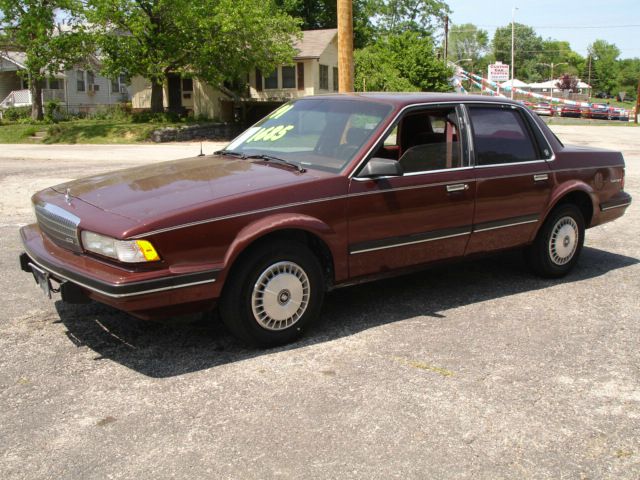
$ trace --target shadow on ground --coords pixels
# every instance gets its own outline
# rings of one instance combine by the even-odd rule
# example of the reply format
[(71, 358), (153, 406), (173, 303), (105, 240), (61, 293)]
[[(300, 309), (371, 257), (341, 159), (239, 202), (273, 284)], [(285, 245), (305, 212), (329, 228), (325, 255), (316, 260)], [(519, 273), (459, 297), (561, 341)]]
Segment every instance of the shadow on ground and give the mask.
[(577, 282), (600, 276), (610, 271), (631, 266), (640, 262), (636, 259), (592, 248), (584, 248), (580, 262), (571, 275), (559, 280), (544, 280), (531, 275), (517, 252), (480, 260), (440, 267), (392, 279), (337, 290), (327, 294), (321, 322), (300, 341), (287, 346), (265, 351), (245, 348), (228, 334), (221, 322), (199, 317), (161, 322), (146, 322), (137, 320), (121, 312), (99, 304), (81, 305), (67, 305), (61, 302), (56, 303), (61, 322), (66, 326), (68, 338), (80, 347), (88, 347), (97, 353), (96, 360), (112, 360), (147, 376), (159, 378), (175, 376), (274, 352), (290, 350), (336, 339), (389, 323), (419, 316), (433, 317), (434, 322), (447, 321), (447, 310), (489, 300), (546, 288), (557, 284)]

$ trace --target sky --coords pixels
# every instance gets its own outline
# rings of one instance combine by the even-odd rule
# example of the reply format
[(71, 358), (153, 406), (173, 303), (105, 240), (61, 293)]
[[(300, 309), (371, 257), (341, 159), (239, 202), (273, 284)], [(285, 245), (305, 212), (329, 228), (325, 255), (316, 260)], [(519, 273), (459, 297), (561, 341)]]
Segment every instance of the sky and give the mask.
[(532, 27), (544, 39), (550, 38), (557, 40), (569, 41), (572, 49), (585, 57), (590, 43), (597, 39), (602, 39), (617, 46), (621, 50), (620, 58), (640, 58), (640, 0), (578, 0), (574, 1), (550, 0), (527, 1), (521, 0), (446, 0), (452, 11), (450, 22), (454, 24), (472, 23), (481, 28), (488, 31), (491, 39), (496, 28), (510, 24), (513, 6), (519, 8), (515, 12), (515, 21)]

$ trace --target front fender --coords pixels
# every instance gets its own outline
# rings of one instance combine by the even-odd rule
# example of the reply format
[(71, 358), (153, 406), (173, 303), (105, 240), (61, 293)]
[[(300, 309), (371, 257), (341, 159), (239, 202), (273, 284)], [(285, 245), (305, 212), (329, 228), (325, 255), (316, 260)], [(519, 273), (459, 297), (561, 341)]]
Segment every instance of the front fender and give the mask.
[(239, 231), (234, 240), (228, 248), (224, 258), (224, 272), (220, 280), (224, 281), (232, 266), (240, 254), (256, 241), (271, 233), (287, 230), (300, 230), (314, 235), (326, 244), (332, 256), (334, 265), (334, 272), (336, 280), (346, 278), (347, 274), (346, 246), (337, 233), (322, 220), (308, 215), (292, 213), (281, 213), (259, 219), (247, 225)]

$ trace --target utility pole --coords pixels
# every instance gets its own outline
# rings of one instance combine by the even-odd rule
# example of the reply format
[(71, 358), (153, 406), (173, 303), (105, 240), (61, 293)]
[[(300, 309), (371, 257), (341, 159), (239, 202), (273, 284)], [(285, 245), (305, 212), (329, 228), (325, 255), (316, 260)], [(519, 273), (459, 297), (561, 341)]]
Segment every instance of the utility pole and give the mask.
[(637, 111), (640, 110), (640, 78), (638, 78), (638, 90), (636, 93), (636, 111), (635, 117), (636, 126), (638, 123), (638, 113), (640, 113), (640, 112)]
[(588, 93), (588, 102), (590, 102), (592, 92), (591, 83), (591, 54), (589, 54), (588, 74), (588, 86), (589, 84)]
[(449, 23), (449, 19), (448, 14), (446, 17), (445, 15), (444, 30), (444, 59), (445, 63), (447, 62), (448, 54), (448, 41)]
[(515, 56), (515, 22), (514, 24), (515, 16), (515, 12), (518, 8), (514, 6), (512, 10), (512, 27), (511, 50), (511, 91), (510, 89), (511, 94), (510, 96), (512, 100), (514, 97), (514, 91), (513, 87), (515, 75), (515, 66), (514, 62)]
[(353, 52), (353, 29), (352, 0), (337, 0), (338, 34), (338, 60), (339, 82), (339, 93), (353, 92), (354, 88), (353, 75), (354, 75)]

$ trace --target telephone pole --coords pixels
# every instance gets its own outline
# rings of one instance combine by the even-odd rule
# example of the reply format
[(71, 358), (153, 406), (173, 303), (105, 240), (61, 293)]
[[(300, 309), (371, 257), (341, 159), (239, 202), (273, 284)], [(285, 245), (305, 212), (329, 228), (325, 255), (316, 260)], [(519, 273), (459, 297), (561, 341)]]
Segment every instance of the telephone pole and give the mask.
[(337, 0), (338, 40), (338, 55), (339, 93), (353, 92), (354, 88), (353, 75), (354, 75), (353, 52), (353, 27), (352, 0)]
[(638, 118), (640, 107), (640, 79), (639, 77), (638, 83), (635, 112), (635, 123), (638, 124)]
[(443, 55), (445, 63), (446, 64), (448, 56), (448, 43), (449, 23), (449, 19), (448, 14), (446, 17), (445, 15), (444, 28), (444, 51)]

